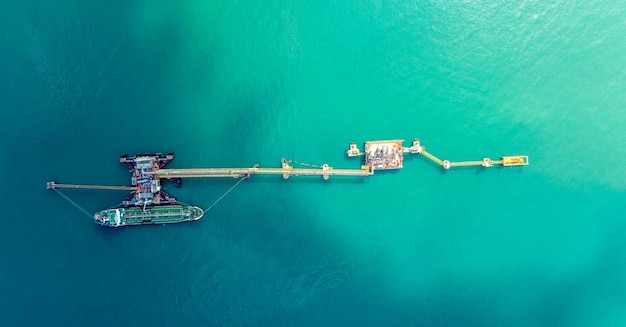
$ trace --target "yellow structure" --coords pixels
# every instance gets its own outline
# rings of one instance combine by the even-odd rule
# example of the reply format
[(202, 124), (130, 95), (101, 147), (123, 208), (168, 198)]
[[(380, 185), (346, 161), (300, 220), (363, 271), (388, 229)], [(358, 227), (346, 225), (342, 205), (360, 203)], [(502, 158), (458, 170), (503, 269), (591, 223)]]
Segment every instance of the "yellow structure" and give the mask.
[(504, 156), (506, 157), (502, 157), (503, 166), (520, 166), (527, 165), (529, 164), (528, 157), (529, 156)]

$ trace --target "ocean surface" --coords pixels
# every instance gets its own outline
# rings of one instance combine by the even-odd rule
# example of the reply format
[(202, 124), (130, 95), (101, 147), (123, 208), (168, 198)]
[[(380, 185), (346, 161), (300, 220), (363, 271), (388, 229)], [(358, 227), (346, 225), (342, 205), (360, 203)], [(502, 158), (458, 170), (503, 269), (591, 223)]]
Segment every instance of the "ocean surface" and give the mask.
[[(626, 326), (626, 0), (471, 1), (249, 1), (147, 1), (7, 0), (0, 2), (0, 147), (3, 211), (0, 229), (0, 326)], [(530, 156), (529, 167), (441, 169), (420, 155), (406, 156), (404, 169), (363, 178), (333, 177), (327, 182), (317, 177), (254, 176), (242, 183), (196, 223), (110, 229), (101, 227), (57, 193), (44, 189), (47, 181), (128, 185), (131, 177), (118, 161), (119, 154), (175, 151), (170, 167), (279, 167), (281, 157), (315, 165), (327, 163), (336, 168), (359, 168), (360, 161), (343, 155), (350, 141), (417, 138), (441, 159), (471, 160), (521, 154)], [(237, 181), (232, 179), (183, 181), (183, 188), (167, 190), (181, 200), (207, 208)], [(125, 198), (124, 192), (66, 190), (62, 193), (90, 213), (113, 206)]]

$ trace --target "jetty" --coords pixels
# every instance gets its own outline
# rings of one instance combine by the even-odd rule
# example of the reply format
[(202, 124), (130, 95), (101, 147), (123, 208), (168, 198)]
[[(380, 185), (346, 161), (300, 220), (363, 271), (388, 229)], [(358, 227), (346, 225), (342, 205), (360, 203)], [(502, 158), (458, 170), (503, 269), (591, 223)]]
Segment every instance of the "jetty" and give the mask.
[(445, 170), (457, 167), (482, 167), (486, 168), (500, 165), (505, 167), (518, 166), (524, 166), (529, 164), (528, 155), (503, 156), (495, 161), (487, 157), (480, 160), (464, 161), (457, 161), (443, 160), (428, 152), (419, 139), (414, 138), (409, 146), (404, 146), (405, 141), (401, 139), (366, 141), (362, 152), (355, 142), (351, 142), (345, 152), (348, 157), (363, 157), (363, 161), (359, 169), (334, 168), (327, 164), (317, 166), (304, 164), (309, 168), (297, 168), (292, 165), (292, 161), (282, 158), (280, 168), (262, 168), (257, 164), (250, 167), (198, 168), (162, 168), (174, 158), (174, 153), (162, 154), (158, 153), (138, 154), (131, 157), (124, 155), (119, 160), (134, 171), (131, 181), (132, 186), (101, 185), (95, 184), (63, 184), (52, 181), (47, 183), (47, 189), (65, 188), (76, 189), (94, 189), (128, 191), (155, 194), (161, 189), (159, 179), (205, 178), (221, 178), (226, 177), (237, 178), (244, 177), (248, 178), (253, 175), (279, 175), (286, 179), (292, 176), (320, 176), (326, 181), (332, 176), (349, 176), (364, 177), (374, 175), (377, 170), (403, 169), (404, 154), (415, 154), (422, 155)]
[[(443, 160), (428, 152), (418, 139), (414, 138), (406, 147), (402, 139), (366, 141), (362, 152), (355, 142), (351, 142), (345, 152), (347, 157), (362, 157), (361, 165), (357, 168), (334, 168), (327, 164), (315, 165), (300, 163), (301, 167), (295, 167), (296, 162), (282, 158), (280, 167), (260, 167), (257, 163), (251, 167), (196, 168), (164, 168), (175, 157), (172, 152), (166, 154), (156, 153), (144, 153), (131, 156), (123, 155), (118, 161), (128, 167), (132, 175), (130, 186), (90, 184), (64, 184), (51, 181), (46, 184), (47, 188), (56, 191), (78, 208), (89, 215), (89, 213), (66, 196), (59, 192), (58, 189), (91, 189), (125, 191), (131, 192), (116, 210), (108, 209), (93, 216), (97, 224), (108, 226), (132, 225), (137, 222), (131, 219), (132, 208), (140, 208), (142, 220), (146, 225), (160, 221), (152, 208), (166, 206), (181, 214), (168, 220), (170, 222), (197, 220), (244, 180), (254, 175), (278, 175), (285, 179), (295, 176), (321, 176), (323, 180), (328, 180), (331, 176), (352, 177), (366, 177), (374, 175), (376, 171), (403, 169), (405, 155), (421, 155), (446, 170), (459, 167), (482, 167), (487, 168), (495, 166), (511, 167), (516, 166), (525, 166), (529, 164), (528, 156), (524, 155), (503, 156), (499, 159), (493, 160), (487, 157), (480, 160), (464, 161)], [(188, 178), (236, 178), (240, 180), (205, 210), (200, 209), (194, 219), (189, 219), (183, 213), (197, 207), (186, 205), (168, 194), (162, 186), (162, 180), (172, 180), (175, 187), (181, 187), (182, 180)]]

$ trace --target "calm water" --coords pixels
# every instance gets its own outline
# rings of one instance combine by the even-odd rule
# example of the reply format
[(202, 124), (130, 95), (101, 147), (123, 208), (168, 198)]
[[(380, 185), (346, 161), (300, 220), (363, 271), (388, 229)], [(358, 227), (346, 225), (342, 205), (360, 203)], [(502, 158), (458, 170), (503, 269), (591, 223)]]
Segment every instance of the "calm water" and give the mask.
[[(0, 92), (3, 222), (0, 231), (0, 326), (193, 326), (398, 325), (427, 326), (626, 326), (626, 171), (625, 167), (626, 5), (625, 1), (526, 1), (498, 4), (488, 1), (278, 1), (274, 3), (254, 1), (7, 1), (0, 2)], [(101, 228), (57, 194), (44, 188), (46, 182), (129, 184), (129, 174), (116, 160), (121, 153), (176, 151), (171, 167), (252, 166), (278, 167), (281, 158), (354, 169), (360, 163), (342, 155), (350, 141), (419, 137), (429, 151), (445, 159), (462, 160), (516, 154), (529, 154), (531, 165), (523, 168), (461, 169), (444, 172), (421, 156), (407, 158), (403, 171), (382, 173), (366, 179), (279, 178), (259, 175), (241, 184), (199, 222), (178, 225), (112, 229)], [(235, 182), (229, 180), (191, 180), (171, 193), (184, 201), (207, 207)], [(92, 213), (115, 204), (126, 195), (113, 192), (67, 190), (65, 194)]]

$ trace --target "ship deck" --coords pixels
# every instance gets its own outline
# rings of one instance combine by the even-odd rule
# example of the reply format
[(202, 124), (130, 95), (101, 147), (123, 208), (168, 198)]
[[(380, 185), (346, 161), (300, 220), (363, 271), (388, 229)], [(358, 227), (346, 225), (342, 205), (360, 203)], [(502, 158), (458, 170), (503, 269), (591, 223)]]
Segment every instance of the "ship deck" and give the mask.
[(130, 207), (125, 209), (123, 216), (126, 225), (158, 224), (169, 223), (176, 223), (200, 219), (203, 214), (203, 210), (197, 207), (185, 206), (178, 205), (174, 206), (155, 206), (147, 207), (145, 212), (142, 207)]

